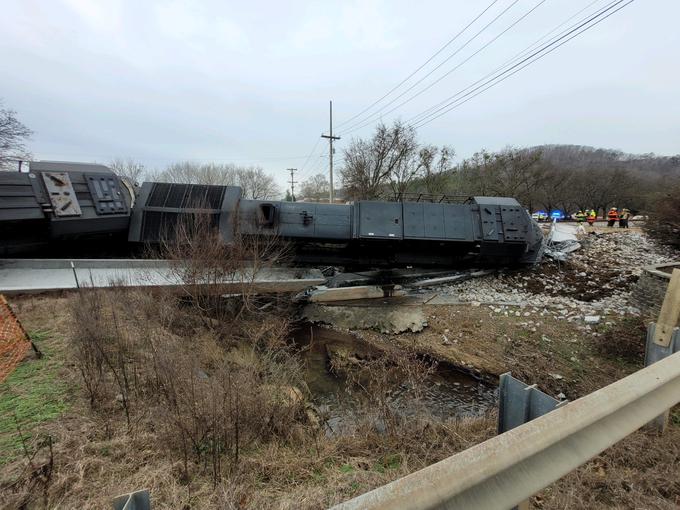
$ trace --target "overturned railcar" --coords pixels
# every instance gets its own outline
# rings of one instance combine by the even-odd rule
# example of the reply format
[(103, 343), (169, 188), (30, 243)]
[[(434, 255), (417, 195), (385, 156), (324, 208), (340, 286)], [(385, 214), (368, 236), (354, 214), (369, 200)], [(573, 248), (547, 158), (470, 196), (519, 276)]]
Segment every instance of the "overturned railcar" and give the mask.
[(8, 254), (21, 248), (99, 240), (94, 246), (101, 246), (102, 235), (115, 240), (115, 245), (141, 246), (158, 243), (172, 236), (178, 225), (201, 218), (217, 229), (225, 243), (233, 242), (236, 235), (259, 236), (277, 236), (287, 241), (299, 262), (318, 264), (362, 266), (453, 266), (467, 261), (479, 264), (499, 265), (530, 264), (537, 262), (542, 254), (543, 235), (539, 227), (515, 199), (498, 197), (472, 197), (458, 203), (360, 201), (346, 205), (245, 199), (239, 187), (147, 182), (135, 191), (104, 166), (64, 163), (31, 163), (30, 173), (0, 173), (0, 203), (1, 253)]
[[(190, 220), (191, 214), (207, 214), (212, 225), (218, 228), (225, 243), (232, 241), (236, 232), (242, 235), (278, 236), (290, 242), (297, 260), (308, 263), (362, 266), (449, 266), (468, 261), (485, 264), (531, 264), (540, 260), (543, 238), (542, 231), (515, 199), (496, 197), (472, 197), (461, 203), (395, 202), (361, 201), (345, 205), (299, 202), (271, 201), (244, 199), (239, 187), (157, 183), (142, 184), (133, 213), (128, 240), (135, 243), (154, 243), (166, 238), (178, 222)], [(203, 204), (197, 210), (195, 204)]]
[(87, 256), (105, 248), (119, 250), (126, 246), (129, 222), (135, 197), (133, 188), (104, 165), (63, 162), (30, 162), (29, 172), (0, 172), (0, 256), (20, 255), (26, 253), (39, 253), (51, 249), (67, 249), (69, 256), (80, 257), (79, 250), (89, 250)]

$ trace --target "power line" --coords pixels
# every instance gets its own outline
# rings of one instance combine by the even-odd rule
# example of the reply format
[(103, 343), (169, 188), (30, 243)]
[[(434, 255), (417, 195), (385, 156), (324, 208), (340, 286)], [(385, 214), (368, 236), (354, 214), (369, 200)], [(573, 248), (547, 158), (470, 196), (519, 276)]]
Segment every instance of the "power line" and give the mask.
[(387, 97), (421, 70), (457, 39), (461, 35), (491, 8), (499, 0), (493, 0), (488, 6), (445, 44), (420, 66), (380, 98), (352, 117), (338, 124), (338, 127), (345, 125), (357, 118)]
[[(412, 90), (439, 69), (451, 59), (459, 53), (480, 35), (489, 27), (499, 19), (515, 5), (520, 1), (515, 0), (483, 27), (455, 51), (431, 70), (401, 93), (364, 119), (356, 122), (343, 130), (341, 134), (347, 134), (368, 125), (379, 117), (382, 111)], [(467, 59), (464, 63), (478, 53), (501, 35), (506, 32), (534, 10), (539, 5), (537, 5), (495, 38)], [(386, 114), (408, 102), (422, 93), (434, 84), (441, 80), (441, 78), (427, 88), (416, 94), (388, 112)], [(541, 0), (540, 5), (546, 0)]]
[(303, 172), (310, 160), (313, 154), (317, 148), (321, 140), (322, 139), (318, 138), (312, 149), (307, 157), (300, 170), (302, 172)]
[[(602, 0), (594, 0), (571, 16), (566, 20), (559, 24), (523, 50), (516, 54), (498, 67), (475, 82), (453, 95), (407, 120), (407, 124), (418, 122), (418, 117), (423, 117), (480, 82), (500, 71), (521, 59), (539, 45), (547, 38), (580, 14)], [(596, 13), (592, 13), (567, 29), (563, 33), (582, 22), (582, 21)], [(594, 12), (604, 11), (605, 7)], [(614, 4), (618, 0), (614, 0), (610, 5)]]
[(320, 153), (316, 154), (316, 157), (313, 156), (307, 168), (304, 172), (301, 171), (298, 176), (299, 179), (308, 178), (314, 175), (321, 173), (325, 173), (323, 168), (326, 163), (324, 158), (328, 158), (328, 147), (325, 147)]
[[(440, 104), (447, 103), (440, 107), (427, 109), (430, 113), (423, 115), (422, 113), (412, 118), (422, 116), (419, 120), (412, 124), (413, 127), (420, 127), (442, 115), (438, 115), (430, 120), (424, 120), (447, 108), (445, 113), (463, 104), (469, 100), (513, 75), (520, 70), (550, 53), (584, 31), (578, 33), (571, 37), (537, 58), (530, 60), (534, 57), (540, 54), (566, 37), (592, 22), (617, 5), (620, 4), (626, 0), (615, 0), (595, 13), (589, 15), (567, 29), (548, 43), (530, 55), (478, 86), (473, 88), (472, 87), (486, 78), (496, 73), (496, 71), (488, 74), (484, 77), (450, 97)], [(462, 102), (458, 102), (464, 98), (484, 87), (489, 84), (490, 85)], [(597, 24), (624, 7), (625, 5), (607, 15), (592, 26)], [(461, 96), (461, 94), (471, 88), (473, 89)], [(449, 100), (459, 96), (461, 97), (452, 101)], [(507, 74), (508, 75), (499, 80), (500, 77)], [(459, 103), (452, 107), (453, 103)], [(500, 69), (508, 66), (504, 65)]]
[[(536, 5), (517, 19), (502, 31), (473, 53), (457, 65), (416, 93), (400, 103), (388, 111), (383, 114), (387, 115), (397, 110), (428, 90), (465, 64), (471, 59), (489, 46), (528, 16), (547, 0), (541, 0)], [(372, 123), (376, 119), (373, 119), (353, 129), (352, 132), (360, 129)]]
[[(490, 84), (478, 92), (463, 101), (457, 100), (451, 102), (428, 115), (422, 120), (415, 124), (413, 128), (419, 128), (431, 122), (463, 104), (492, 87), (500, 83), (511, 76), (551, 53), (574, 38), (595, 26), (609, 17), (632, 3), (635, 0), (629, 0), (624, 4), (597, 21), (593, 23), (594, 20), (602, 15), (605, 11), (601, 12), (573, 30), (558, 39), (547, 45), (512, 67), (464, 95), (460, 99), (469, 95), (488, 84)], [(529, 60), (571, 33), (578, 30), (585, 25), (584, 29), (576, 33), (553, 48), (532, 60)], [(614, 5), (607, 8), (608, 10), (626, 0), (617, 0)], [(514, 71), (500, 79), (499, 78), (514, 69)]]

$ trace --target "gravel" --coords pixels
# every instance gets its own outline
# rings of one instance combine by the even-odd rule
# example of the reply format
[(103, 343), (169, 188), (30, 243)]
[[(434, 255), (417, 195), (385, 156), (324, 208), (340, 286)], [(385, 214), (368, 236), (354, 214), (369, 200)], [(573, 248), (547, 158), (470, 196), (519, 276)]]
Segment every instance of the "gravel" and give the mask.
[(581, 241), (583, 248), (572, 254), (565, 264), (546, 259), (538, 267), (521, 271), (501, 271), (491, 275), (479, 277), (462, 283), (435, 287), (437, 292), (454, 296), (461, 302), (468, 302), (475, 306), (489, 305), (492, 313), (527, 317), (537, 315), (551, 315), (570, 322), (575, 321), (584, 322), (586, 316), (597, 316), (639, 314), (640, 310), (631, 301), (631, 288), (641, 273), (644, 266), (669, 262), (678, 259), (678, 254), (655, 244), (642, 233), (628, 231), (589, 235)]

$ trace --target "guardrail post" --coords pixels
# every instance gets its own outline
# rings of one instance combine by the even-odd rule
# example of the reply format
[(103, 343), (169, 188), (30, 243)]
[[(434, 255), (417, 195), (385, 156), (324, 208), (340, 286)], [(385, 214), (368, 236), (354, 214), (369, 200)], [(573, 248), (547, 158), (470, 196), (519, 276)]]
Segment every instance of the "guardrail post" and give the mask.
[[(645, 349), (645, 366), (648, 366), (680, 350), (680, 334), (677, 326), (680, 321), (680, 269), (674, 269), (671, 276), (657, 321), (649, 325), (647, 335)], [(652, 427), (663, 433), (667, 427), (670, 409), (665, 412), (648, 424)]]
[(654, 343), (663, 346), (669, 346), (674, 328), (680, 323), (680, 269), (674, 269), (671, 276), (656, 324), (656, 331), (653, 339)]
[[(658, 336), (658, 325), (652, 322), (648, 327), (646, 340), (645, 353), (645, 366), (648, 366), (679, 351), (680, 353), (680, 328), (675, 327), (670, 332), (668, 344), (664, 345), (657, 342)], [(667, 428), (670, 410), (667, 410), (649, 423), (649, 426), (658, 430), (661, 434)]]
[[(567, 402), (557, 400), (538, 389), (536, 384), (529, 385), (515, 378), (509, 372), (501, 375), (499, 382), (499, 408), (497, 433), (501, 434), (550, 412)], [(512, 510), (528, 510), (530, 506), (529, 500), (524, 500)]]

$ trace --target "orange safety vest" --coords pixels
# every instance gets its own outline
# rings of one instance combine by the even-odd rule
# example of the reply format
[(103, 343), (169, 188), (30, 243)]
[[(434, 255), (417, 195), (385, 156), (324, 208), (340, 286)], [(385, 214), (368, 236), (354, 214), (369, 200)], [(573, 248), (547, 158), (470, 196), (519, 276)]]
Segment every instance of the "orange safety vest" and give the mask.
[(617, 211), (611, 210), (610, 210), (608, 214), (608, 219), (611, 221), (617, 221), (619, 220), (619, 216)]

